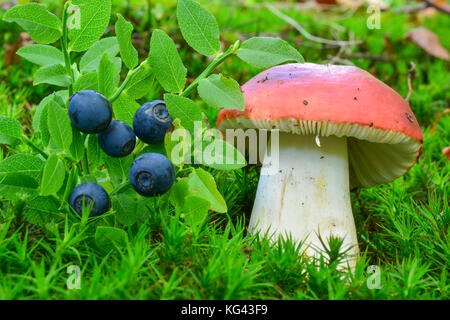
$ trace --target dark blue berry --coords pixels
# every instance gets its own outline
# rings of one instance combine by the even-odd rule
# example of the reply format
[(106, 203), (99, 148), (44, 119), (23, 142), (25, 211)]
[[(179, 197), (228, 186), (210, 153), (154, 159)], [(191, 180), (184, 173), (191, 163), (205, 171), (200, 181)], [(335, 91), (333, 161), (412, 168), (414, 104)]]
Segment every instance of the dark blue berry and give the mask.
[(90, 213), (90, 217), (98, 216), (107, 212), (110, 208), (110, 201), (109, 197), (107, 193), (103, 187), (94, 183), (88, 182), (78, 185), (71, 193), (69, 199), (69, 203), (72, 209), (72, 212), (78, 214), (81, 218), (83, 210), (83, 203), (86, 211), (90, 205), (93, 201), (93, 206)]
[(158, 153), (146, 153), (137, 158), (133, 163), (130, 169), (129, 176), (130, 183), (139, 194), (149, 197), (166, 193), (170, 189), (174, 182), (175, 178), (175, 171), (173, 166), (169, 159), (163, 155)]
[(166, 132), (171, 125), (173, 121), (167, 109), (164, 101), (160, 100), (157, 100), (148, 102), (141, 106), (134, 116), (133, 123), (134, 132), (139, 139), (149, 144), (158, 144), (163, 142)]
[(110, 102), (105, 97), (99, 93), (91, 90), (86, 90), (75, 93), (70, 99), (69, 110), (69, 116), (73, 126), (83, 133), (94, 134), (104, 131), (109, 125), (112, 119), (112, 110)]
[(136, 137), (131, 127), (127, 124), (125, 122), (113, 120), (105, 131), (99, 134), (98, 135), (98, 141), (100, 146), (105, 153), (112, 157), (123, 157), (128, 155), (134, 150), (136, 142)]

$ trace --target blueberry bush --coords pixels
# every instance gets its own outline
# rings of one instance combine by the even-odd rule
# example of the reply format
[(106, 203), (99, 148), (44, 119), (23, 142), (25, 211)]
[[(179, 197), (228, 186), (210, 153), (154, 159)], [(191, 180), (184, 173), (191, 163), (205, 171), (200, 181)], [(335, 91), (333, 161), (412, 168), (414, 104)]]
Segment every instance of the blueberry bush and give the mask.
[[(141, 59), (131, 40), (133, 25), (118, 13), (115, 27), (115, 36), (102, 38), (110, 20), (111, 0), (77, 1), (65, 2), (61, 19), (36, 2), (15, 6), (2, 16), (5, 21), (18, 23), (36, 43), (22, 47), (16, 54), (40, 66), (33, 76), (34, 84), (50, 84), (62, 88), (41, 100), (33, 119), (33, 128), (39, 134), (40, 140), (37, 144), (24, 136), (19, 122), (12, 118), (2, 117), (1, 142), (14, 146), (25, 142), (30, 147), (29, 152), (14, 154), (1, 162), (1, 185), (25, 190), (27, 197), (20, 200), (33, 204), (24, 211), (33, 223), (46, 223), (63, 219), (63, 215), (48, 215), (59, 210), (67, 213), (74, 209), (88, 223), (87, 219), (105, 213), (109, 208), (104, 202), (104, 194), (88, 183), (100, 183), (113, 198), (112, 207), (116, 213), (124, 210), (127, 204), (133, 203), (134, 212), (126, 212), (126, 216), (111, 214), (112, 225), (106, 231), (102, 225), (98, 227), (96, 237), (123, 238), (127, 235), (117, 224), (129, 227), (136, 223), (138, 214), (144, 214), (149, 201), (145, 196), (160, 196), (161, 206), (174, 205), (188, 221), (201, 221), (210, 210), (226, 213), (227, 208), (223, 197), (218, 191), (212, 175), (200, 167), (185, 166), (178, 162), (176, 185), (170, 195), (161, 196), (171, 189), (176, 174), (166, 155), (156, 154), (149, 151), (164, 149), (160, 144), (165, 140), (165, 154), (170, 154), (175, 145), (166, 133), (174, 118), (177, 129), (186, 128), (185, 139), (190, 139), (196, 122), (202, 123), (200, 136), (209, 128), (201, 109), (189, 98), (197, 87), (199, 96), (213, 108), (232, 108), (243, 109), (243, 95), (235, 79), (213, 72), (225, 61), (235, 55), (250, 64), (263, 68), (291, 61), (303, 62), (302, 56), (283, 39), (267, 37), (252, 38), (242, 43), (238, 40), (228, 48), (221, 48), (218, 22), (212, 14), (193, 0), (178, 1), (177, 16), (180, 29), (186, 42), (201, 55), (214, 57), (202, 73), (186, 87), (187, 72), (174, 42), (162, 29), (153, 30), (150, 42), (149, 56)], [(144, 96), (151, 88), (155, 80), (165, 89), (164, 101), (149, 102), (140, 107), (136, 100)], [(201, 163), (222, 170), (231, 170), (245, 165), (245, 159), (242, 164), (235, 166)], [(129, 71), (121, 83), (120, 74), (123, 67)], [(130, 180), (137, 193), (130, 191)], [(136, 135), (140, 138), (135, 149)], [(234, 148), (229, 144), (221, 148)], [(61, 48), (50, 45), (56, 42)], [(228, 144), (222, 141), (211, 141), (217, 143)], [(90, 203), (92, 214), (87, 209)], [(98, 133), (98, 140), (92, 137)], [(96, 192), (101, 194), (97, 200)]]

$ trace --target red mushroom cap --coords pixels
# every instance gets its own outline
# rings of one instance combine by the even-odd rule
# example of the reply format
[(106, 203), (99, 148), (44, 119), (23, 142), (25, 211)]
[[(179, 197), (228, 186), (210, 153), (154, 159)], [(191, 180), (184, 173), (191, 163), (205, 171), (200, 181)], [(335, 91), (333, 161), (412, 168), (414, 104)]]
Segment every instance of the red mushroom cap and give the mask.
[(227, 109), (220, 112), (217, 122), (217, 127), (222, 130), (236, 128), (278, 129), (282, 131), (297, 134), (307, 134), (323, 136), (335, 135), (340, 137), (345, 136), (349, 138), (349, 156), (352, 187), (368, 187), (388, 182), (406, 173), (419, 157), (423, 141), (423, 135), (416, 119), (407, 102), (391, 88), (364, 70), (351, 66), (325, 65), (305, 63), (303, 64), (288, 64), (271, 68), (254, 77), (242, 87), (244, 93), (246, 106), (244, 111)]

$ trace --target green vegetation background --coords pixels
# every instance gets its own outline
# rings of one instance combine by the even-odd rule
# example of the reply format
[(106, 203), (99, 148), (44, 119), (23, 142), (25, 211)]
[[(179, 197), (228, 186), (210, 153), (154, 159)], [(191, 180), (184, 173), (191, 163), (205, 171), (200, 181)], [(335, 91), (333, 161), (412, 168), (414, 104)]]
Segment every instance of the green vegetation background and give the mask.
[[(249, 218), (258, 180), (259, 168), (251, 167), (227, 173), (213, 171), (218, 181), (218, 189), (225, 197), (229, 210), (227, 215), (212, 214), (203, 229), (193, 232), (171, 211), (160, 210), (156, 200), (149, 220), (144, 224), (127, 229), (130, 241), (124, 248), (105, 254), (94, 245), (91, 230), (79, 231), (68, 223), (41, 226), (30, 224), (23, 215), (24, 203), (19, 201), (14, 204), (2, 199), (5, 189), (0, 191), (0, 299), (448, 299), (450, 286), (448, 267), (450, 263), (449, 207), (450, 163), (441, 153), (444, 147), (450, 146), (450, 116), (443, 117), (435, 132), (429, 132), (439, 113), (448, 108), (450, 99), (450, 64), (431, 56), (403, 37), (410, 29), (422, 25), (436, 33), (445, 48), (450, 48), (450, 16), (438, 13), (428, 17), (421, 17), (416, 14), (396, 14), (394, 9), (405, 5), (407, 1), (392, 1), (391, 9), (381, 15), (381, 30), (370, 30), (365, 26), (368, 15), (364, 8), (352, 13), (349, 9), (337, 8), (329, 11), (289, 9), (282, 11), (296, 20), (312, 34), (326, 38), (348, 39), (349, 33), (364, 42), (343, 58), (370, 72), (404, 96), (408, 93), (407, 79), (411, 61), (415, 63), (417, 76), (413, 83), (411, 106), (421, 125), (425, 138), (423, 156), (407, 175), (390, 184), (352, 192), (352, 201), (360, 248), (363, 253), (354, 275), (339, 273), (333, 261), (321, 261), (319, 269), (299, 254), (300, 248), (289, 241), (282, 240), (274, 246), (264, 239), (258, 241), (246, 232), (246, 222)], [(339, 48), (325, 48), (304, 38), (292, 27), (265, 8), (261, 1), (201, 0), (202, 4), (212, 11), (221, 26), (224, 42), (256, 35), (274, 35), (284, 38), (297, 48), (308, 62), (327, 63), (338, 54)], [(34, 140), (31, 121), (36, 105), (53, 89), (45, 84), (33, 88), (31, 76), (35, 70), (32, 64), (11, 55), (11, 48), (21, 40), (18, 26), (0, 21), (0, 114), (14, 117), (22, 123), (25, 133)], [(208, 61), (188, 48), (176, 26), (175, 0), (153, 0), (151, 16), (146, 2), (113, 0), (113, 12), (121, 13), (134, 23), (136, 31), (134, 42), (141, 56), (146, 56), (151, 27), (164, 29), (174, 39), (193, 78), (204, 69)], [(242, 84), (259, 72), (235, 58), (221, 67), (221, 72), (231, 75)], [(82, 274), (81, 290), (66, 290), (67, 267), (74, 264), (80, 266)], [(368, 265), (379, 265), (381, 272), (381, 289), (372, 290), (367, 287)], [(51, 11), (60, 12), (62, 1), (43, 1)], [(27, 147), (23, 146), (11, 149), (1, 146), (0, 156), (5, 157)], [(142, 102), (161, 97), (161, 89), (156, 87)], [(201, 105), (213, 124), (217, 114), (205, 105)], [(373, 59), (373, 55), (388, 57), (388, 61)], [(365, 55), (363, 59), (353, 58), (359, 54)]]

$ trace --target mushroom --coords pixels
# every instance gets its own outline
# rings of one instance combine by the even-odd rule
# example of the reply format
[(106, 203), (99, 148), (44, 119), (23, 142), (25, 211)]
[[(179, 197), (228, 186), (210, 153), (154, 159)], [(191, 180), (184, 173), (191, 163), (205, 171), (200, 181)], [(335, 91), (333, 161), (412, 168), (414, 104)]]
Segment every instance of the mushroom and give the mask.
[[(351, 207), (350, 190), (359, 187), (367, 188), (393, 181), (407, 172), (419, 158), (422, 148), (423, 136), (416, 119), (407, 102), (391, 88), (364, 70), (351, 66), (325, 65), (306, 63), (276, 66), (257, 75), (242, 87), (245, 98), (245, 111), (225, 109), (220, 112), (216, 126), (221, 130), (243, 128), (279, 130), (279, 156), (278, 163), (268, 156), (273, 144), (268, 142), (249, 226), (249, 231), (256, 231), (273, 236), (290, 234), (295, 241), (305, 241), (307, 255), (316, 255), (324, 249), (319, 238), (326, 239), (331, 235), (343, 238), (343, 246), (348, 250), (349, 260), (353, 266), (359, 252), (356, 231)], [(275, 175), (273, 166), (278, 166)]]

